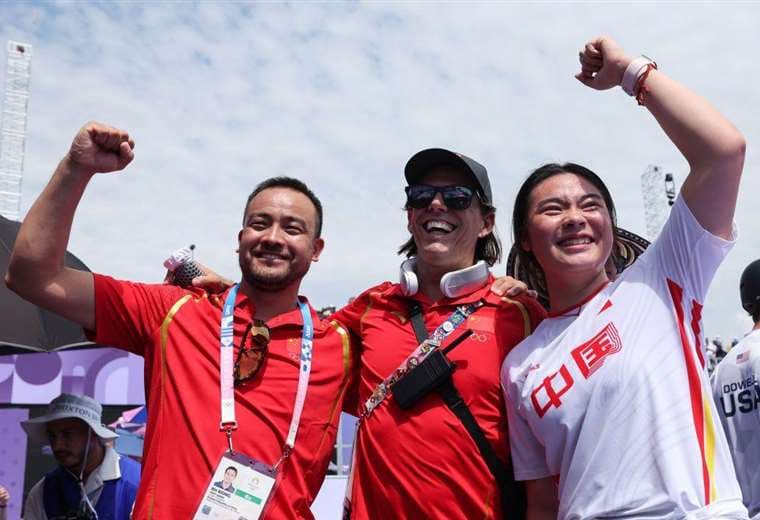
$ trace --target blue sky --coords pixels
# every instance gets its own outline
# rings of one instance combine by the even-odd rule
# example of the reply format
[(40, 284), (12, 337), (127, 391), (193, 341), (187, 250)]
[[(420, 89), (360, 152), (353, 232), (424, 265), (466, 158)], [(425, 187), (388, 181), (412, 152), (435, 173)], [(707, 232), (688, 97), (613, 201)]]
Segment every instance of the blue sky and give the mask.
[(160, 281), (163, 259), (175, 249), (194, 242), (199, 260), (237, 277), (236, 242), (244, 201), (256, 182), (273, 175), (295, 175), (312, 186), (324, 203), (326, 250), (302, 286), (315, 305), (339, 304), (375, 283), (398, 276), (397, 248), (407, 237), (403, 204), (402, 165), (418, 149), (441, 145), (470, 155), (487, 166), (491, 174), (501, 238), (508, 245), (511, 204), (520, 181), (535, 167), (547, 161), (575, 161), (589, 166), (605, 178), (616, 200), (621, 225), (639, 233), (645, 232), (639, 177), (649, 164), (658, 164), (682, 182), (688, 167), (648, 113), (620, 91), (594, 92), (575, 81), (578, 48), (598, 33), (614, 36), (630, 54), (644, 53), (656, 59), (661, 69), (708, 98), (742, 130), (750, 143), (737, 214), (740, 241), (716, 276), (704, 312), (707, 335), (740, 336), (749, 326), (738, 305), (738, 278), (745, 264), (760, 256), (760, 235), (753, 229), (760, 215), (752, 196), (760, 191), (759, 162), (753, 146), (760, 141), (760, 70), (756, 67), (760, 3), (506, 3), (492, 2), (256, 3), (201, 2), (57, 3), (3, 2), (0, 8), (0, 41), (15, 39), (34, 45), (33, 70), (22, 211), (26, 211), (43, 187), (79, 127), (91, 118), (128, 129), (137, 142), (136, 159), (125, 173), (94, 178), (76, 216), (70, 248), (94, 270), (123, 278)]

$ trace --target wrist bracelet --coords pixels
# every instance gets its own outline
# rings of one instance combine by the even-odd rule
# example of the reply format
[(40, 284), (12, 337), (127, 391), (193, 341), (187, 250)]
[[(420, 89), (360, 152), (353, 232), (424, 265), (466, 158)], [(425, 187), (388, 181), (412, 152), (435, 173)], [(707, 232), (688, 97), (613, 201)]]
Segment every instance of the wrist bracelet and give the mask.
[(639, 106), (644, 105), (644, 101), (646, 94), (650, 91), (646, 88), (645, 83), (651, 71), (657, 69), (656, 63), (652, 62), (646, 66), (646, 68), (637, 81), (635, 89), (636, 93), (636, 100)]
[(641, 78), (649, 68), (657, 68), (656, 62), (647, 57), (642, 55), (641, 57), (636, 58), (630, 62), (625, 71), (620, 85), (625, 92), (630, 96), (635, 96), (637, 93), (637, 88)]

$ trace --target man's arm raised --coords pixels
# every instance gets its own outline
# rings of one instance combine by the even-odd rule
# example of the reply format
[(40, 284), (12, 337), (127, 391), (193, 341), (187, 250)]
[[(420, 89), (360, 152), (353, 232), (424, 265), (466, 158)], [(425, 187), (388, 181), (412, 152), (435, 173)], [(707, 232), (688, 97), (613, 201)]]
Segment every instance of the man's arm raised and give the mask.
[(18, 233), (5, 279), (9, 288), (29, 301), (59, 314), (89, 329), (93, 329), (95, 324), (93, 275), (89, 273), (65, 267), (64, 260), (74, 214), (89, 181), (94, 174), (123, 170), (132, 161), (134, 144), (126, 132), (98, 123), (90, 122), (80, 129), (73, 141), (69, 151), (59, 164), (48, 184), (29, 211)]

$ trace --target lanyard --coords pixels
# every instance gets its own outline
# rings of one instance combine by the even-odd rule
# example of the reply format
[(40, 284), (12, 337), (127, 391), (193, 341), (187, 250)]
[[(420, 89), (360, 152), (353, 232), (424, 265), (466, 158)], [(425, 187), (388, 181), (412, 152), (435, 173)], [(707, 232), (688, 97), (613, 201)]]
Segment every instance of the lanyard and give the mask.
[(421, 343), (391, 375), (378, 385), (370, 397), (365, 402), (361, 417), (366, 417), (386, 398), (391, 387), (407, 372), (424, 360), (434, 349), (438, 348), (443, 340), (466, 320), (466, 318), (483, 305), (482, 300), (472, 304), (459, 306), (442, 324), (437, 327), (430, 337)]
[[(221, 320), (220, 330), (220, 377), (221, 417), (220, 428), (226, 432), (228, 438), (229, 450), (233, 452), (231, 439), (232, 431), (236, 429), (234, 385), (233, 370), (234, 333), (233, 329), (234, 307), (239, 284), (235, 284), (230, 290), (224, 304)], [(305, 402), (311, 368), (312, 354), (313, 326), (311, 314), (307, 304), (299, 300), (298, 305), (302, 315), (303, 325), (298, 383), (293, 413), (282, 456), (275, 466), (279, 465), (289, 454), (294, 447), (296, 436)]]

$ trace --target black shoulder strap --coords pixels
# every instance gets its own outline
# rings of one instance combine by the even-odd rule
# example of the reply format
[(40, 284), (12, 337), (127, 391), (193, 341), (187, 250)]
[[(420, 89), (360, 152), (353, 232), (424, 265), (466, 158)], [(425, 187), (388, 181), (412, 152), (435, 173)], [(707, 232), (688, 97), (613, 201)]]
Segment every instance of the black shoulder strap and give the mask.
[(419, 302), (415, 300), (409, 300), (408, 304), (409, 306), (411, 323), (417, 339), (420, 344), (427, 339), (429, 335), (422, 318), (422, 308)]
[[(497, 482), (501, 491), (502, 507), (504, 518), (514, 520), (525, 518), (526, 503), (523, 482), (515, 482), (512, 467), (511, 460), (506, 464), (499, 459), (478, 423), (451, 380), (449, 379), (439, 387), (438, 391), (444, 402), (449, 408), (461, 421), (475, 443), (484, 461)], [(409, 300), (409, 305), (411, 325), (420, 344), (428, 338), (428, 333), (423, 321), (421, 304), (414, 300)]]

